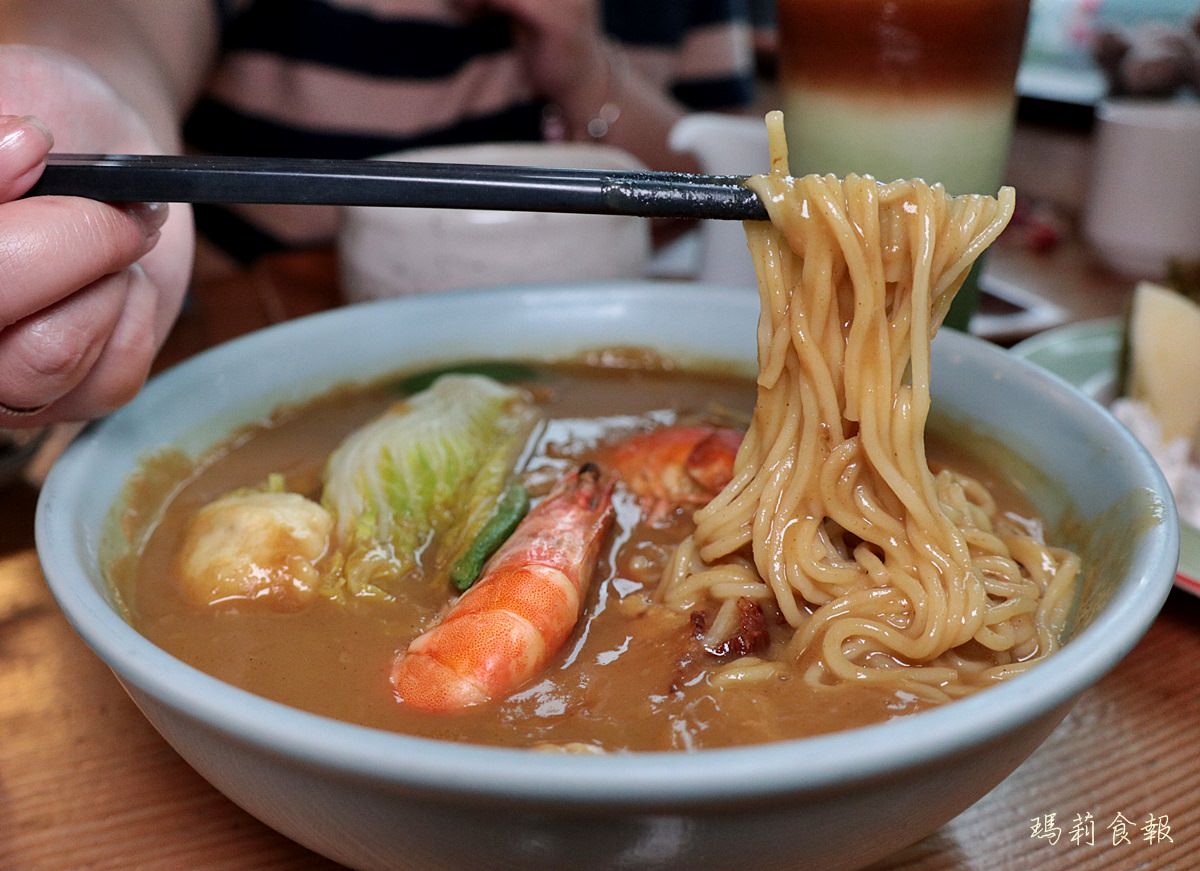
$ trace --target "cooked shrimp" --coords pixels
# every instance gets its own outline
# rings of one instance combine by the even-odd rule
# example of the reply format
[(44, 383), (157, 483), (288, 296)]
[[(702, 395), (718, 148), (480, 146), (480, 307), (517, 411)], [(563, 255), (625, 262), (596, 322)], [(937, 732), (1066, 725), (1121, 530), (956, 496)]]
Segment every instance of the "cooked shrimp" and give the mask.
[(739, 430), (708, 426), (669, 426), (632, 436), (609, 448), (600, 456), (636, 496), (651, 523), (662, 521), (676, 506), (704, 506), (732, 479), (734, 460), (743, 435)]
[(611, 483), (603, 479), (598, 467), (589, 463), (564, 477), (552, 492), (527, 515), (504, 545), (490, 559), (479, 582), (453, 604), (439, 624), (419, 636), (396, 659), (390, 676), (397, 701), (431, 712), (450, 712), (506, 696), (543, 668), (573, 630), (598, 557), (600, 543), (612, 522)]

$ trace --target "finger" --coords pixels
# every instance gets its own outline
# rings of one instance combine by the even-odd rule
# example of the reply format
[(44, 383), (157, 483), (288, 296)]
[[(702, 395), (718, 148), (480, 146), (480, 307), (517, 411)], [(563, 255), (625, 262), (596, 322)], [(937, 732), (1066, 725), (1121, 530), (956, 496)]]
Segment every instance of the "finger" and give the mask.
[(125, 273), (128, 278), (128, 292), (118, 320), (100, 354), (84, 378), (72, 391), (55, 402), (49, 410), (55, 420), (79, 420), (110, 412), (130, 401), (140, 389), (148, 376), (159, 343), (156, 337), (155, 327), (159, 306), (159, 294), (140, 266), (136, 265)]
[(40, 176), (46, 156), (53, 144), (53, 138), (48, 128), (37, 119), (29, 116), (0, 115), (0, 202), (7, 202), (24, 194)]
[(127, 271), (109, 276), (95, 282), (53, 306), (0, 331), (0, 404), (15, 408), (34, 408), (50, 404), (72, 391), (88, 374), (100, 356), (116, 327), (124, 309), (130, 286), (130, 277)]
[(547, 3), (542, 0), (487, 0), (488, 5), (540, 31), (555, 29), (574, 29), (582, 23), (598, 20), (598, 11), (594, 3), (589, 0), (570, 2), (563, 0), (553, 3)]
[(0, 313), (1, 329), (56, 303), (74, 291), (131, 265), (155, 246), (168, 210), (162, 203), (119, 207), (81, 198), (59, 197), (37, 197), (0, 205)]

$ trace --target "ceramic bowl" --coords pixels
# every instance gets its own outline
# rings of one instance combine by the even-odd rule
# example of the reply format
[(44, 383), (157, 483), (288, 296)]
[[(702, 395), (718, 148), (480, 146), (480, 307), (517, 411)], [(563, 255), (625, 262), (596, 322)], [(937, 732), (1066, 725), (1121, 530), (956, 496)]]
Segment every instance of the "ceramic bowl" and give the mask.
[(1172, 260), (1200, 258), (1200, 173), (1196, 169), (1195, 155), (1200, 154), (1200, 101), (1118, 98), (1102, 101), (1096, 108), (1097, 126), (1093, 137), (1091, 167), (1082, 219), (1082, 231), (1096, 258), (1117, 272), (1136, 278), (1163, 279)]
[(366, 869), (832, 869), (861, 867), (931, 833), (985, 794), (1033, 752), (1085, 690), (1113, 667), (1148, 628), (1170, 588), (1178, 551), (1178, 526), (1165, 483), (1142, 447), (1100, 407), (1054, 376), (978, 340), (947, 331), (935, 341), (934, 388), (938, 413), (978, 439), (1002, 443), (1023, 458), (1010, 471), (1054, 529), (1074, 529), (1066, 538), (1089, 568), (1065, 647), (1026, 674), (944, 707), (841, 733), (737, 749), (579, 757), (447, 743), (373, 730), (295, 710), (236, 689), (185, 665), (138, 634), (115, 609), (101, 565), (108, 519), (139, 459), (166, 445), (196, 454), (278, 404), (303, 400), (341, 383), (454, 357), (559, 357), (605, 344), (652, 345), (682, 360), (728, 360), (752, 369), (758, 304), (754, 293), (696, 285), (667, 286), (638, 283), (445, 294), (357, 306), (273, 327), (203, 354), (154, 379), (134, 402), (86, 432), (56, 465), (44, 489), (37, 515), (37, 541), (47, 580), (70, 622), (113, 671), (154, 726), (196, 770), (247, 811), (291, 838), (348, 866)]
[[(642, 278), (650, 255), (650, 231), (647, 219), (625, 216), (458, 209), (355, 207), (344, 209), (338, 240), (339, 272), (345, 297), (352, 302), (472, 287)], [(378, 159), (399, 161), (613, 170), (637, 170), (646, 168), (629, 153), (611, 146), (589, 143), (493, 143), (449, 146), (393, 153)]]

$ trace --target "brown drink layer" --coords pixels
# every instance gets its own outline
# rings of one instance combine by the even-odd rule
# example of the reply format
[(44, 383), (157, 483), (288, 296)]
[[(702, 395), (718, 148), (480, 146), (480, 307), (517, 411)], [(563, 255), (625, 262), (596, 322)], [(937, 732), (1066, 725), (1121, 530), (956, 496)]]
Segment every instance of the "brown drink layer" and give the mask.
[(1023, 43), (1029, 0), (778, 0), (781, 47), (781, 75), (784, 86), (820, 87), (824, 89), (898, 91), (918, 96), (943, 93), (972, 94), (1012, 90)]

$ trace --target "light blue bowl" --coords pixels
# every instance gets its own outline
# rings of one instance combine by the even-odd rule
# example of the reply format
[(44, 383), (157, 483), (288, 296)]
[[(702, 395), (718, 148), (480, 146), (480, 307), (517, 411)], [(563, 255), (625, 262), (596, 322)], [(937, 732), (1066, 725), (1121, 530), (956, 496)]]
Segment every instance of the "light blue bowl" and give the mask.
[(340, 862), (359, 868), (786, 869), (859, 867), (924, 837), (989, 791), (1041, 743), (1083, 691), (1110, 670), (1147, 630), (1170, 588), (1178, 552), (1178, 526), (1166, 485), (1149, 456), (1105, 411), (1057, 378), (978, 340), (947, 332), (936, 341), (933, 387), (940, 415), (967, 424), (971, 442), (1008, 446), (1023, 458), (1009, 470), (1090, 567), (1073, 634), (1062, 650), (1024, 675), (954, 704), (868, 727), (814, 738), (728, 750), (581, 758), (445, 743), (368, 729), (302, 712), (246, 693), (183, 664), (139, 635), (115, 611), (99, 564), (107, 518), (140, 458), (167, 445), (195, 454), (279, 404), (306, 399), (333, 386), (428, 362), (467, 357), (554, 357), (605, 344), (649, 344), (684, 359), (728, 360), (753, 367), (758, 298), (751, 292), (690, 285), (621, 284), (447, 294), (353, 307), (278, 326), (209, 351), (153, 380), (134, 402), (82, 435), (52, 471), (37, 511), (37, 541), (47, 580), (70, 622), (114, 672), (152, 723), (194, 768), (246, 810), (291, 838)]

